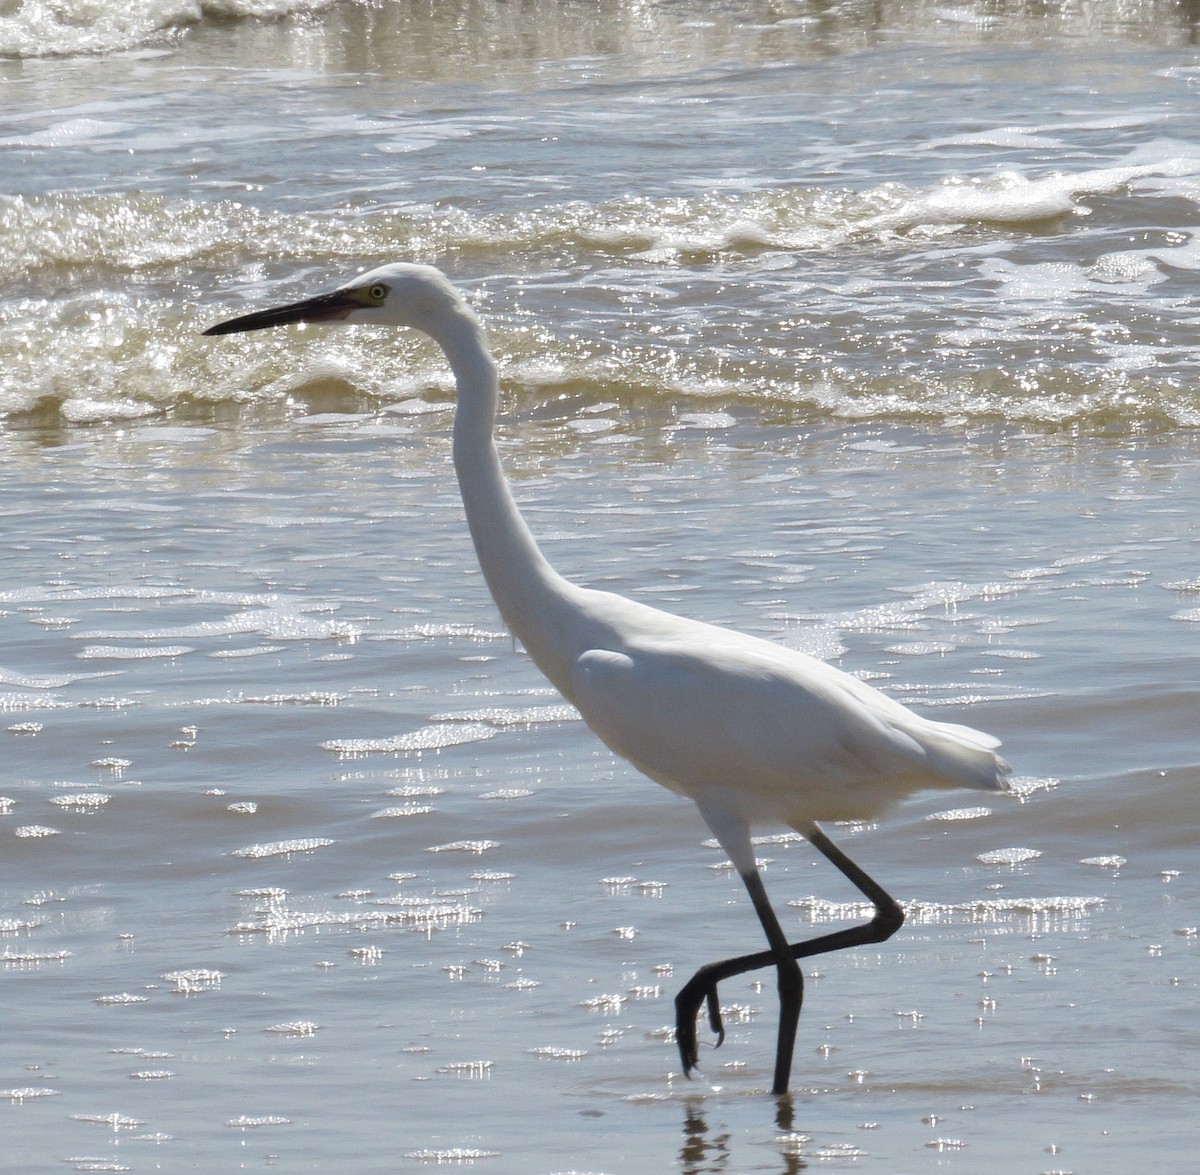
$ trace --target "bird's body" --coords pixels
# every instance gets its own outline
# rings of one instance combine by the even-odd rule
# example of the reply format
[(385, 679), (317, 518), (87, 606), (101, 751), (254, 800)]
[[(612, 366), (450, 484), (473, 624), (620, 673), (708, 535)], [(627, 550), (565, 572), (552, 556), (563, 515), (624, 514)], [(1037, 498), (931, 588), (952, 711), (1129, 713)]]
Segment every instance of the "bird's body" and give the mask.
[[(817, 821), (871, 819), (914, 791), (926, 788), (1004, 789), (1008, 765), (993, 752), (998, 741), (969, 727), (927, 720), (858, 679), (815, 658), (740, 632), (676, 616), (618, 595), (579, 587), (562, 578), (542, 556), (512, 497), (493, 439), (499, 381), (478, 320), (443, 276), (427, 266), (386, 265), (316, 299), (235, 319), (205, 333), (226, 333), (302, 321), (360, 321), (412, 326), (429, 334), (442, 346), (456, 377), (458, 397), (454, 429), (454, 460), (469, 527), (488, 586), (506, 623), (539, 667), (607, 746), (662, 786), (693, 800), (747, 884), (772, 950), (702, 968), (677, 1000), (680, 1049), (686, 1071), (695, 1065), (695, 1013), (706, 1000), (713, 1029), (721, 1031), (715, 984), (725, 977), (770, 964), (780, 970), (781, 1024), (773, 1089), (786, 1091), (802, 983), (795, 958), (889, 936), (904, 918), (894, 902), (827, 840)], [(801, 832), (876, 903), (877, 915), (870, 924), (800, 944), (788, 945), (762, 890), (749, 835), (752, 825), (783, 823)]]
[(706, 625), (695, 625), (667, 633), (628, 638), (585, 651), (574, 664), (574, 700), (589, 726), (609, 747), (655, 781), (712, 809), (721, 806), (750, 825), (873, 819), (909, 792), (929, 787), (994, 786), (995, 759), (984, 736), (968, 729), (924, 720), (863, 683), (810, 657)]

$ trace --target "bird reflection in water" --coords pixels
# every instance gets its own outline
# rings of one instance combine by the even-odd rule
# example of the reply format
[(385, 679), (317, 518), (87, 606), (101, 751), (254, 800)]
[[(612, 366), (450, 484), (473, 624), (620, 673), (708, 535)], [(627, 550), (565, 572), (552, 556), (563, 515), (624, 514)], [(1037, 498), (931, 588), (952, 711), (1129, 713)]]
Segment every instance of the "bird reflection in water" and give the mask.
[[(684, 1117), (678, 1167), (684, 1175), (717, 1175), (721, 1173), (736, 1175), (740, 1168), (735, 1166), (731, 1153), (732, 1132), (724, 1124), (715, 1132), (710, 1130), (705, 1113), (705, 1100), (698, 1096), (683, 1099)], [(796, 1175), (809, 1167), (800, 1152), (800, 1146), (809, 1139), (794, 1132), (794, 1107), (791, 1097), (785, 1095), (776, 1100), (775, 1126), (779, 1132), (776, 1141), (780, 1148), (780, 1175)]]

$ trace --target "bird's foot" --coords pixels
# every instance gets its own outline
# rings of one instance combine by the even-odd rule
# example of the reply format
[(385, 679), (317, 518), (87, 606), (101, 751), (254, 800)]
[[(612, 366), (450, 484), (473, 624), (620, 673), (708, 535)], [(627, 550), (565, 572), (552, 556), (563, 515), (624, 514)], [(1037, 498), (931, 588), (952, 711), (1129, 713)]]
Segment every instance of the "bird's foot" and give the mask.
[(680, 991), (676, 998), (676, 1040), (685, 1076), (690, 1077), (692, 1070), (698, 1067), (698, 1042), (696, 1030), (696, 1020), (702, 1005), (706, 1006), (709, 1025), (716, 1037), (715, 1047), (720, 1047), (725, 1037), (716, 983), (706, 978), (703, 967)]

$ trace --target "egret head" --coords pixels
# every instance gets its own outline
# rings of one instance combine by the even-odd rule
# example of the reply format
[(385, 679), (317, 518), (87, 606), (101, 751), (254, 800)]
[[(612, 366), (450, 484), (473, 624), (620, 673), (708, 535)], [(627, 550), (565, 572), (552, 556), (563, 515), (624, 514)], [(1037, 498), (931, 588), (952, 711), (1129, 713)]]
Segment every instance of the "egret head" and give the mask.
[(406, 263), (392, 263), (367, 272), (328, 292), (299, 302), (255, 312), (216, 324), (203, 332), (207, 336), (256, 330), (295, 323), (357, 323), (412, 327), (437, 336), (440, 325), (469, 312), (458, 293), (441, 272), (431, 267)]

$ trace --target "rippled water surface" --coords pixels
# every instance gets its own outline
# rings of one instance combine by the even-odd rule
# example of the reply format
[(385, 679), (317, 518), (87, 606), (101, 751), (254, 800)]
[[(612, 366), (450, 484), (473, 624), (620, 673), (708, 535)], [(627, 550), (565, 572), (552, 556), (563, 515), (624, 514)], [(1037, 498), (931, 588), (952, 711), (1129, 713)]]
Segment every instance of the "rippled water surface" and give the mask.
[[(1200, 62), (1188, 5), (1151, 4), (901, 6), (734, 3), (337, 4), (249, 0), (99, 5), (0, 3), (0, 509), (6, 546), (0, 600), (0, 1163), (15, 1170), (417, 1172), (440, 1164), (502, 1173), (1190, 1171), (1197, 1068), (1200, 608), (1196, 270)], [(920, 796), (878, 824), (829, 831), (906, 906), (907, 926), (887, 945), (811, 961), (791, 1099), (769, 1098), (777, 1000), (768, 974), (724, 986), (728, 1040), (684, 1081), (669, 1031), (674, 993), (700, 963), (761, 946), (750, 904), (693, 809), (611, 758), (505, 634), (473, 559), (449, 460), (452, 383), (424, 341), (367, 329), (201, 338), (203, 327), (248, 307), (295, 298), (393, 257), (436, 262), (470, 295), (501, 363), (501, 456), (546, 555), (572, 578), (823, 656), (925, 713), (994, 732), (1017, 770), (1014, 796)], [(856, 896), (796, 835), (763, 828), (764, 881), (794, 938), (866, 916)]]

